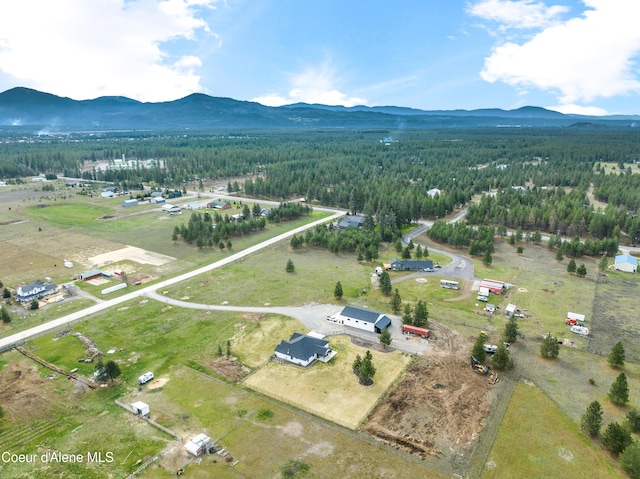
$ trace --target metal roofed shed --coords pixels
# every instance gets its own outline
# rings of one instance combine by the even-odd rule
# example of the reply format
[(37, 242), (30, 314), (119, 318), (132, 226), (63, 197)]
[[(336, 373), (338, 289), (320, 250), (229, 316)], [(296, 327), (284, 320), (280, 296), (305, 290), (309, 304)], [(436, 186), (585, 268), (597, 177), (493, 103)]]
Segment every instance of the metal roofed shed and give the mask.
[(148, 404), (141, 401), (137, 401), (137, 402), (131, 404), (132, 412), (136, 415), (144, 416), (148, 416), (150, 413), (150, 408)]
[(184, 446), (187, 451), (191, 454), (197, 457), (201, 455), (207, 451), (212, 445), (212, 441), (207, 435), (203, 434), (199, 434), (188, 441)]

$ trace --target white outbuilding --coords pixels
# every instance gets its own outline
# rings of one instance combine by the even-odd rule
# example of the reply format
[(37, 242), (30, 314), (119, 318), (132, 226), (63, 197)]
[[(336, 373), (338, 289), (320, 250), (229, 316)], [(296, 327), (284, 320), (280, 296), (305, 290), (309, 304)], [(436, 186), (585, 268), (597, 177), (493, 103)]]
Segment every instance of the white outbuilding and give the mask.
[(191, 454), (197, 457), (205, 453), (212, 445), (212, 441), (207, 435), (203, 434), (199, 434), (188, 441), (185, 445), (185, 449)]
[(137, 401), (137, 402), (131, 404), (132, 410), (135, 415), (146, 416), (150, 415), (150, 408), (148, 404), (141, 401)]
[(614, 268), (616, 271), (620, 271), (634, 273), (637, 271), (638, 263), (636, 258), (630, 255), (626, 254), (618, 255), (615, 258)]

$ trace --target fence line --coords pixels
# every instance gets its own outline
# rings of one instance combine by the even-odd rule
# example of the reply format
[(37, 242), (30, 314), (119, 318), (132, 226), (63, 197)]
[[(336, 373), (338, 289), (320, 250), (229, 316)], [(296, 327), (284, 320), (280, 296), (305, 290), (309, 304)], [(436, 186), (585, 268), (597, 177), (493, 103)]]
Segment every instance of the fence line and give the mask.
[(16, 348), (20, 346), (22, 346), (27, 343), (26, 342), (25, 340), (21, 340), (14, 343), (0, 347), (0, 354), (1, 354), (14, 348)]
[(169, 445), (160, 452), (144, 463), (137, 469), (128, 476), (127, 475), (127, 479), (131, 479), (135, 477), (150, 465), (156, 461), (169, 450), (173, 447), (173, 445)]
[[(170, 435), (176, 439), (181, 442), (183, 441), (182, 437), (176, 434), (169, 429), (161, 425), (149, 418), (141, 415), (136, 415), (147, 422), (153, 426)], [(116, 399), (115, 402), (117, 405), (134, 414), (136, 414), (132, 408)]]

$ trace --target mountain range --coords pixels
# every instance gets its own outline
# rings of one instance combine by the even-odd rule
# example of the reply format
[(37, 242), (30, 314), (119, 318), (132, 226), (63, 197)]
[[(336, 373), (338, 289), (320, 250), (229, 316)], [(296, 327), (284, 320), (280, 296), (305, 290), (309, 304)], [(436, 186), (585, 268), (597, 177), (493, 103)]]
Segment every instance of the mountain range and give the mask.
[(124, 97), (107, 96), (89, 100), (76, 100), (22, 87), (17, 87), (0, 93), (0, 131), (66, 132), (122, 131), (233, 130), (286, 129), (377, 128), (391, 130), (439, 128), (506, 127), (573, 127), (577, 128), (608, 127), (633, 127), (640, 124), (640, 116), (591, 116), (568, 115), (538, 107), (528, 106), (512, 110), (492, 109), (464, 110), (423, 110), (393, 106), (358, 106), (350, 107), (300, 103), (277, 107), (268, 107), (258, 103), (211, 96), (197, 93), (174, 101), (150, 103), (144, 103)]

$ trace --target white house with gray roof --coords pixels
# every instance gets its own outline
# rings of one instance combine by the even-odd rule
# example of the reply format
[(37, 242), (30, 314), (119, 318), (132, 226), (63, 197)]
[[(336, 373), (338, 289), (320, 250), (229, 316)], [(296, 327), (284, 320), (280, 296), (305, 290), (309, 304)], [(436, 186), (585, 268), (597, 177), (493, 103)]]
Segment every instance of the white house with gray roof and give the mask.
[(317, 338), (300, 333), (294, 333), (289, 340), (284, 340), (276, 347), (274, 355), (278, 358), (305, 367), (309, 366), (318, 360), (323, 362), (327, 362), (337, 353), (329, 347), (329, 343), (326, 340)]
[(388, 328), (391, 324), (391, 319), (383, 313), (353, 306), (346, 306), (336, 317), (337, 322), (348, 326), (380, 334), (383, 329)]

